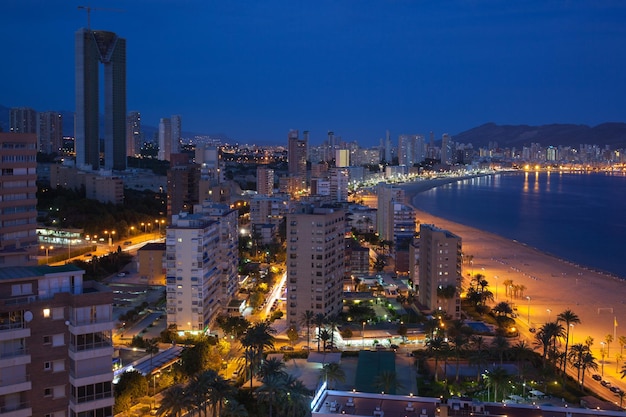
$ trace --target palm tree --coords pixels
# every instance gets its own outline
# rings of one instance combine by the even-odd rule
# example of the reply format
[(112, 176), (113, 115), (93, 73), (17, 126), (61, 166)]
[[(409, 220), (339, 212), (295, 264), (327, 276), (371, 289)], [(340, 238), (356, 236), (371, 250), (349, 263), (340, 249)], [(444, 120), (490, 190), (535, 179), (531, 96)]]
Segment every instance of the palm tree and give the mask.
[(506, 385), (510, 377), (508, 373), (504, 368), (500, 367), (496, 367), (489, 371), (487, 375), (487, 384), (494, 388), (494, 401), (498, 401), (498, 388), (502, 387), (502, 396), (504, 397)]
[(210, 381), (218, 374), (213, 370), (209, 370), (193, 376), (186, 388), (186, 394), (190, 402), (197, 411), (199, 416), (201, 417), (204, 411), (205, 417), (207, 414), (207, 404)]
[(397, 380), (397, 376), (395, 371), (383, 371), (374, 378), (374, 383), (376, 387), (385, 393), (395, 393), (396, 389), (401, 387)]
[(611, 334), (607, 334), (605, 337), (605, 341), (607, 345), (607, 357), (609, 357), (610, 353), (610, 342), (611, 344), (614, 340), (613, 335)]
[[(566, 359), (568, 356), (568, 350), (569, 340), (570, 326), (574, 324), (580, 324), (581, 322), (580, 318), (574, 312), (568, 309), (558, 314), (557, 318), (557, 322), (563, 322), (565, 325), (566, 334), (565, 355)], [(565, 369), (566, 363), (564, 360), (563, 362), (562, 372), (565, 373)]]
[(209, 383), (209, 389), (208, 400), (211, 405), (213, 417), (221, 415), (223, 406), (226, 399), (231, 399), (234, 393), (234, 390), (230, 383), (220, 375), (216, 373)]
[(581, 383), (580, 375), (582, 368), (583, 361), (583, 357), (588, 351), (589, 353), (589, 348), (583, 344), (579, 343), (571, 346), (571, 350), (568, 354), (567, 360), (577, 369), (577, 382)]
[(259, 400), (264, 400), (268, 402), (269, 408), (269, 417), (273, 417), (273, 406), (275, 402), (278, 395), (287, 388), (285, 384), (285, 377), (277, 374), (272, 374), (274, 375), (269, 375), (263, 379), (263, 384), (257, 389), (258, 395)]
[(280, 393), (279, 411), (281, 416), (290, 417), (298, 417), (310, 414), (311, 391), (299, 380), (289, 375), (287, 375), (284, 382), (286, 390)]
[(312, 323), (315, 316), (314, 312), (310, 310), (305, 310), (302, 314), (300, 318), (300, 324), (306, 327), (307, 331), (307, 344), (310, 348), (310, 331), (311, 323)]
[(620, 345), (620, 352), (623, 356), (623, 349), (626, 344), (626, 336), (619, 336), (618, 339), (618, 341)]
[(496, 313), (497, 315), (502, 316), (508, 316), (512, 314), (513, 310), (511, 306), (508, 302), (504, 301), (503, 301), (501, 302), (500, 302), (492, 308), (492, 311)]
[(159, 341), (156, 337), (151, 339), (145, 340), (145, 349), (146, 353), (150, 354), (150, 365), (152, 368), (152, 363), (153, 355), (159, 352), (159, 348), (158, 345)]
[(469, 358), (469, 363), (475, 366), (477, 370), (476, 381), (477, 383), (480, 378), (481, 372), (489, 362), (489, 358), (490, 358), (489, 354), (486, 350), (482, 349), (474, 352)]
[(250, 382), (252, 388), (252, 372), (257, 370), (260, 366), (264, 348), (273, 349), (275, 340), (273, 335), (277, 331), (266, 321), (256, 323), (249, 328), (243, 336), (241, 342), (243, 346), (246, 346), (247, 353), (246, 358), (251, 360), (250, 367), (251, 371)]
[(259, 374), (260, 378), (265, 378), (271, 375), (284, 375), (286, 374), (285, 370), (286, 366), (282, 360), (275, 358), (264, 360), (260, 367)]
[(497, 335), (492, 341), (490, 347), (498, 354), (500, 361), (500, 365), (504, 364), (503, 363), (503, 358), (504, 354), (509, 348), (509, 343), (507, 338), (501, 335)]
[(552, 344), (552, 335), (542, 327), (535, 334), (535, 339), (534, 343), (537, 348), (542, 348), (542, 358), (544, 370), (547, 366), (547, 361), (548, 351)]
[(520, 372), (520, 377), (523, 377), (523, 366), (521, 362), (531, 360), (534, 354), (532, 349), (525, 340), (519, 340), (516, 344), (512, 346), (511, 351), (514, 357), (518, 363), (518, 369)]
[(317, 313), (314, 318), (313, 321), (317, 329), (318, 336), (317, 339), (317, 350), (319, 353), (320, 349), (320, 334), (324, 323), (326, 318), (324, 314), (322, 313)]
[(221, 412), (220, 417), (249, 417), (248, 413), (244, 405), (240, 403), (233, 399), (229, 399), (226, 403)]
[(325, 349), (327, 348), (327, 343), (330, 339), (331, 341), (331, 335), (330, 331), (326, 329), (322, 329), (320, 333), (319, 334), (319, 339), (323, 341), (324, 350)]
[(456, 362), (455, 373), (455, 381), (458, 382), (459, 380), (459, 371), (460, 357), (463, 350), (468, 340), (465, 334), (458, 331), (452, 339), (453, 348), (455, 355)]
[(166, 415), (173, 415), (174, 417), (178, 417), (185, 411), (192, 407), (191, 406), (189, 399), (183, 387), (179, 385), (175, 385), (165, 391), (160, 406), (157, 410), (157, 416)]
[(597, 363), (595, 358), (590, 351), (585, 353), (584, 352), (581, 363), (582, 374), (581, 387), (584, 391), (584, 382), (585, 374), (587, 369), (597, 371), (598, 367), (598, 363)]
[(345, 373), (338, 363), (330, 363), (324, 364), (320, 372), (320, 381), (326, 381), (329, 389), (333, 389), (334, 385), (334, 382), (345, 382), (346, 377)]
[(332, 314), (326, 317), (326, 324), (328, 324), (329, 328), (331, 345), (334, 347), (334, 335), (338, 325), (339, 319), (339, 318), (336, 314)]
[(438, 363), (440, 355), (447, 347), (447, 342), (441, 336), (437, 336), (432, 338), (427, 342), (427, 346), (429, 353), (433, 355), (435, 359), (435, 381), (438, 381)]

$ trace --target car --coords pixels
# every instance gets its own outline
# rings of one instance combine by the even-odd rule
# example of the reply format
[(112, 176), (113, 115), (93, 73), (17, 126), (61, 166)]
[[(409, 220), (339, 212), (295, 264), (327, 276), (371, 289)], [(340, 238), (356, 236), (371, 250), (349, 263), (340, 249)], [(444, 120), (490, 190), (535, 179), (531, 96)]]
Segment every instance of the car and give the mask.
[(619, 394), (621, 391), (621, 389), (619, 387), (615, 386), (611, 386), (610, 389), (613, 393)]
[(116, 275), (119, 277), (125, 277), (126, 275), (126, 273), (124, 272), (120, 272)]
[(389, 347), (395, 351), (396, 350), (400, 347), (399, 346), (395, 344), (390, 344), (390, 346)]
[(90, 253), (86, 253), (88, 254), (84, 254), (84, 257), (91, 257), (94, 255)]
[(530, 327), (529, 330), (529, 332), (534, 333), (536, 332), (536, 328), (534, 327)]
[(238, 378), (239, 376), (239, 372), (240, 371), (237, 370), (233, 371), (232, 376), (234, 378)]
[(282, 351), (293, 351), (294, 349), (293, 347), (288, 345), (283, 345), (285, 346), (281, 346), (280, 349)]
[(131, 245), (132, 243), (132, 241), (125, 241), (124, 244), (126, 246)]
[(606, 380), (603, 380), (599, 383), (601, 383), (601, 385), (608, 388), (611, 387), (611, 383), (610, 382)]
[(602, 379), (602, 377), (598, 374), (594, 374), (593, 373), (592, 378), (597, 381), (601, 381)]
[(302, 350), (310, 350), (310, 347), (308, 345), (304, 345), (303, 347), (302, 345)]

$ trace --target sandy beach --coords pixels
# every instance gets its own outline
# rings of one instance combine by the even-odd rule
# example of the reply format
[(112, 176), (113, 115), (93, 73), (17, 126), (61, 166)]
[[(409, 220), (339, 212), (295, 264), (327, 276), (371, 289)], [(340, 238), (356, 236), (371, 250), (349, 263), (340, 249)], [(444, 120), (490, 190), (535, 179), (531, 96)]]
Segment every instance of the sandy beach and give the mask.
[[(548, 321), (554, 321), (557, 315), (569, 308), (580, 317), (581, 322), (570, 330), (570, 342), (581, 343), (589, 336), (594, 338), (593, 352), (600, 364), (600, 348), (607, 335), (614, 335), (614, 319), (617, 323), (614, 341), (609, 345), (609, 356), (605, 358), (604, 373), (619, 378), (615, 355), (620, 353), (619, 336), (626, 335), (626, 281), (602, 274), (554, 257), (521, 243), (470, 227), (440, 218), (418, 210), (417, 218), (420, 223), (433, 224), (438, 227), (449, 230), (462, 238), (462, 248), (464, 255), (473, 257), (471, 265), (463, 264), (463, 275), (480, 273), (484, 275), (490, 284), (490, 289), (497, 298), (496, 302), (505, 301), (511, 302), (517, 309), (518, 316), (517, 323), (521, 328), (538, 327)], [(405, 185), (408, 201), (413, 202), (420, 192), (446, 182), (429, 183)], [(526, 289), (516, 298), (507, 296), (504, 281), (512, 280), (514, 285), (523, 285)]]

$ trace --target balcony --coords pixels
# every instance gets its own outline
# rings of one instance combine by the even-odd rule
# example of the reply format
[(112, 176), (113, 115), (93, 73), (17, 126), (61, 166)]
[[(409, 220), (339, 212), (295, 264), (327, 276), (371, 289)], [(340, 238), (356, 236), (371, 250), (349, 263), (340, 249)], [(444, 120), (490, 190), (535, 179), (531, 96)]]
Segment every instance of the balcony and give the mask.
[(0, 416), (5, 417), (28, 417), (32, 416), (32, 409), (29, 402), (26, 401), (18, 404), (7, 405), (0, 407)]
[(6, 367), (25, 364), (30, 364), (31, 360), (30, 354), (26, 348), (19, 349), (8, 351), (4, 351), (0, 352), (0, 368), (4, 368)]
[(10, 324), (0, 325), (0, 342), (5, 341), (16, 339), (24, 339), (30, 337), (31, 333), (30, 328), (23, 327), (21, 323), (12, 323)]
[(104, 318), (93, 319), (79, 320), (73, 320), (69, 323), (68, 328), (71, 334), (81, 334), (102, 332), (114, 329), (114, 324), (113, 319), (109, 317)]
[(17, 393), (25, 391), (30, 391), (32, 388), (32, 384), (30, 380), (30, 375), (25, 374), (12, 377), (8, 377), (0, 378), (0, 396)]

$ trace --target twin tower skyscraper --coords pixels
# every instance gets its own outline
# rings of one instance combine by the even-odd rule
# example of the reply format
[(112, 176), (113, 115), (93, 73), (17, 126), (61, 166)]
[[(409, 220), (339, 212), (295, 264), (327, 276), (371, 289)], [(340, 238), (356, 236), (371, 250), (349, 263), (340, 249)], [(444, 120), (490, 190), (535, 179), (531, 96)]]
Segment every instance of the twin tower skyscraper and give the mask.
[[(104, 170), (126, 170), (126, 40), (109, 31), (98, 31), (82, 28), (75, 33), (75, 77), (76, 105), (75, 138), (76, 167), (83, 170), (100, 170), (100, 138), (104, 139)], [(100, 124), (100, 63), (103, 68), (103, 87), (104, 123)], [(101, 124), (104, 129), (100, 131)]]

